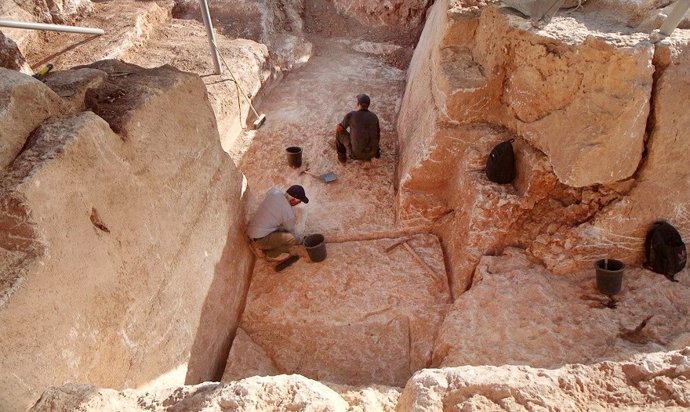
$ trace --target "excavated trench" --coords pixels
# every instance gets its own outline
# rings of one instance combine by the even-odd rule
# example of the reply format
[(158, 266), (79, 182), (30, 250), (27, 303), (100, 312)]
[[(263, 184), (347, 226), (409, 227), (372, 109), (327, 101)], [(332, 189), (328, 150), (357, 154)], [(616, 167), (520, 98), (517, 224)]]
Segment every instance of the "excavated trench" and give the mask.
[[(329, 18), (323, 12), (316, 15), (313, 6), (306, 13), (306, 40), (312, 44), (312, 56), (306, 64), (291, 72), (263, 96), (260, 111), (268, 116), (266, 123), (256, 131), (247, 131), (239, 141), (252, 143), (235, 160), (248, 181), (248, 211), (253, 211), (271, 186), (286, 187), (293, 184), (303, 185), (311, 203), (297, 207), (298, 231), (304, 234), (319, 233), (326, 237), (328, 258), (324, 262), (312, 263), (305, 257), (281, 273), (275, 273), (271, 264), (257, 260), (239, 326), (231, 348), (222, 380), (235, 380), (250, 376), (296, 373), (318, 380), (355, 385), (381, 384), (402, 386), (416, 370), (431, 366), (434, 339), (451, 299), (441, 243), (428, 227), (401, 227), (397, 225), (394, 183), (398, 149), (395, 122), (405, 88), (406, 62), (390, 58), (406, 54), (410, 44), (347, 35), (328, 27)], [(334, 148), (334, 127), (348, 111), (355, 109), (355, 95), (366, 92), (372, 99), (371, 109), (380, 118), (382, 157), (368, 162), (350, 161), (344, 167), (337, 160)], [(293, 146), (302, 147), (302, 168), (291, 168), (286, 160), (285, 149)], [(338, 177), (335, 182), (325, 183), (304, 171), (319, 175), (330, 171)], [(404, 238), (409, 242), (387, 250)]]
[[(400, 18), (395, 28), (368, 28), (360, 16), (344, 18), (333, 8), (343, 2), (319, 0), (296, 12), (291, 1), (267, 2), (268, 13), (255, 2), (217, 3), (211, 11), (222, 34), (246, 36), (268, 46), (267, 59), (263, 63), (254, 44), (242, 43), (234, 58), (251, 66), (265, 89), (252, 99), (268, 120), (258, 130), (240, 129), (236, 119), (247, 117), (249, 110), (225, 78), (211, 76), (194, 62), (205, 43), (194, 7), (173, 9), (175, 19), (164, 28), (165, 14), (154, 6), (128, 2), (122, 8), (146, 8), (135, 30), (146, 33), (143, 41), (128, 43), (128, 33), (116, 33), (111, 41), (127, 62), (151, 67), (170, 63), (202, 75), (215, 113), (222, 144), (246, 179), (241, 218), (246, 222), (271, 186), (303, 185), (311, 202), (296, 207), (299, 233), (325, 235), (328, 259), (314, 263), (305, 257), (278, 274), (271, 263), (251, 258), (243, 234), (229, 234), (218, 260), (197, 330), (180, 338), (181, 344), (165, 348), (183, 359), (188, 350), (187, 337), (194, 339), (185, 382), (189, 384), (212, 380), (230, 381), (258, 375), (299, 374), (319, 381), (355, 385), (404, 386), (413, 373), (423, 368), (477, 364), (514, 364), (555, 368), (569, 362), (585, 363), (671, 347), (682, 347), (689, 325), (677, 303), (688, 299), (690, 292), (659, 285), (639, 268), (631, 270), (630, 287), (616, 313), (596, 306), (590, 274), (562, 264), (572, 227), (593, 224), (594, 216), (633, 192), (630, 185), (571, 188), (559, 182), (545, 154), (522, 141), (523, 179), (510, 188), (490, 186), (477, 171), (488, 150), (511, 129), (490, 113), (469, 113), (466, 128), (447, 118), (430, 127), (423, 115), (407, 124), (421, 123), (418, 133), (398, 130), (400, 113), (410, 91), (408, 67), (424, 15)], [(381, 159), (338, 163), (334, 148), (334, 127), (354, 107), (356, 94), (368, 93), (381, 123)], [(417, 67), (416, 97), (443, 82), (457, 93), (459, 102), (477, 92), (492, 93), (493, 81), (475, 70), (475, 61), (467, 69), (477, 76), (468, 79), (455, 72), (440, 80), (424, 78), (429, 72)], [(447, 41), (461, 43), (474, 34), (479, 16), (455, 21)], [(103, 381), (105, 385), (138, 385), (162, 373), (159, 361), (149, 371)], [(620, 337), (646, 319), (653, 307), (657, 316), (648, 323), (649, 334), (633, 342)], [(113, 327), (139, 358), (145, 356), (128, 335), (139, 319), (124, 310), (132, 318), (125, 327)], [(290, 168), (284, 150), (294, 145), (303, 149), (303, 166)], [(404, 219), (403, 206), (408, 212), (437, 214), (428, 219)], [(426, 157), (412, 170), (401, 170), (402, 157), (411, 165), (422, 151)], [(112, 12), (101, 19), (120, 18), (120, 10), (103, 3), (97, 7)], [(309, 174), (335, 173), (337, 181), (327, 184)], [(171, 280), (158, 291), (174, 290), (172, 302), (181, 301)], [(390, 24), (397, 10), (375, 17)], [(475, 59), (469, 51), (457, 45), (461, 59)], [(71, 51), (67, 46), (59, 57), (66, 67)], [(268, 26), (248, 26), (245, 21), (258, 19)], [(72, 60), (80, 64), (92, 58), (85, 53)], [(450, 59), (438, 66), (465, 67)], [(651, 136), (657, 124), (651, 121), (644, 125)], [(456, 209), (437, 208), (440, 198)], [(226, 53), (229, 48), (222, 35), (218, 43)], [(679, 333), (663, 323), (681, 324)], [(232, 295), (231, 309), (220, 309)], [(436, 45), (419, 44), (422, 53)], [(482, 19), (499, 19), (494, 11)], [(443, 41), (432, 33), (425, 40)], [(165, 309), (167, 296), (157, 296)], [(651, 95), (656, 99), (657, 74)], [(163, 340), (171, 340), (167, 324)], [(585, 251), (585, 258), (602, 251)], [(444, 58), (455, 52), (447, 46)], [(578, 341), (579, 347), (564, 351)]]

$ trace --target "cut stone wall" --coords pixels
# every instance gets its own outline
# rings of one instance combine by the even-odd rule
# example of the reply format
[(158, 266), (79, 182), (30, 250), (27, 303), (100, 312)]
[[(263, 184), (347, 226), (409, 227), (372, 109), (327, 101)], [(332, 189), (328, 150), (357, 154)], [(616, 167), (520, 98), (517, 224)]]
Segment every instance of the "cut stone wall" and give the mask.
[[(688, 35), (680, 29), (671, 40), (655, 46), (649, 42), (647, 33), (618, 32), (617, 23), (584, 25), (585, 18), (575, 13), (557, 17), (543, 30), (534, 30), (528, 21), (505, 8), (438, 1), (432, 9), (412, 61), (398, 123), (400, 149), (398, 215), (401, 222), (411, 225), (433, 222), (444, 242), (455, 297), (471, 285), (471, 277), (480, 255), (500, 253), (507, 245), (526, 248), (550, 270), (562, 273), (585, 267), (605, 255), (618, 257), (630, 264), (641, 264), (642, 239), (649, 226), (656, 219), (669, 219), (687, 239), (690, 227), (684, 205), (688, 203), (687, 166), (666, 147), (687, 123), (688, 116), (675, 111), (690, 89), (681, 74), (687, 72)], [(484, 176), (485, 161), (494, 144), (513, 138), (519, 173), (513, 185), (496, 185)], [(637, 187), (653, 181), (659, 196), (640, 196)], [(680, 189), (672, 193), (663, 181)], [(684, 144), (678, 139), (673, 149)]]
[[(3, 237), (1, 267), (3, 286), (0, 312), (0, 403), (12, 410), (22, 410), (31, 405), (46, 387), (67, 381), (88, 382), (107, 387), (121, 388), (143, 385), (181, 366), (190, 383), (218, 379), (230, 344), (254, 259), (243, 238), (244, 214), (240, 173), (220, 146), (216, 122), (201, 78), (166, 66), (147, 70), (113, 61), (92, 64), (90, 73), (101, 72), (102, 81), (83, 94), (83, 101), (72, 102), (71, 107), (86, 107), (91, 110), (45, 120), (32, 134), (19, 155), (4, 172), (0, 192), (4, 223), (13, 229)], [(73, 96), (82, 96), (83, 76), (74, 76)], [(59, 91), (70, 90), (68, 77), (63, 77)]]

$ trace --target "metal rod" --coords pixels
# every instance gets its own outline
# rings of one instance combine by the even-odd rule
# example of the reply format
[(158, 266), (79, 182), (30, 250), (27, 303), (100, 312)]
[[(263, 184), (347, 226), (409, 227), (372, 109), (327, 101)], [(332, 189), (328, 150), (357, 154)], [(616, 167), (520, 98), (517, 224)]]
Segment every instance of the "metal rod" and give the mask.
[(15, 21), (11, 20), (0, 19), (0, 27), (6, 27), (24, 29), (53, 31), (86, 34), (102, 35), (106, 33), (104, 30), (96, 28), (91, 28), (81, 27), (62, 25), (39, 23)]
[(208, 39), (212, 54), (212, 57), (215, 69), (215, 74), (220, 75), (222, 72), (222, 68), (219, 61), (218, 52), (215, 46), (215, 36), (213, 28), (208, 5), (207, 0), (199, 0), (202, 16), (207, 33)]
[(690, 0), (678, 0), (674, 8), (665, 20), (659, 30), (660, 33), (665, 36), (670, 36), (675, 29), (683, 18), (690, 7)]

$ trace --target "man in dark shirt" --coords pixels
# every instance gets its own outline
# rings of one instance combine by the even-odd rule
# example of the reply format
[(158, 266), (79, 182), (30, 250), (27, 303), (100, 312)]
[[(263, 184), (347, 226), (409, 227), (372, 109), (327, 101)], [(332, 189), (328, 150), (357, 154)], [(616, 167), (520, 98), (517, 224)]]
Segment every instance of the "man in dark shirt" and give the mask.
[(352, 159), (363, 160), (369, 160), (373, 157), (380, 158), (380, 150), (379, 146), (380, 134), (380, 130), (378, 118), (374, 113), (368, 110), (370, 99), (368, 95), (364, 94), (357, 95), (357, 110), (349, 112), (340, 123), (336, 126), (336, 147), (339, 161), (344, 164), (347, 160), (347, 153)]

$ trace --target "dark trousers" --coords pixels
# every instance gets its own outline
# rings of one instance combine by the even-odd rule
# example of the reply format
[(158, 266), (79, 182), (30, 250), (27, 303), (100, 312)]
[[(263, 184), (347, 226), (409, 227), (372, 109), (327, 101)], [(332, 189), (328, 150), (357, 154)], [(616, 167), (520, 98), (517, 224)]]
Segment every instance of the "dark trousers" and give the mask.
[(346, 130), (336, 132), (336, 149), (339, 155), (341, 153), (346, 154), (348, 151), (351, 152), (351, 148), (350, 133)]

